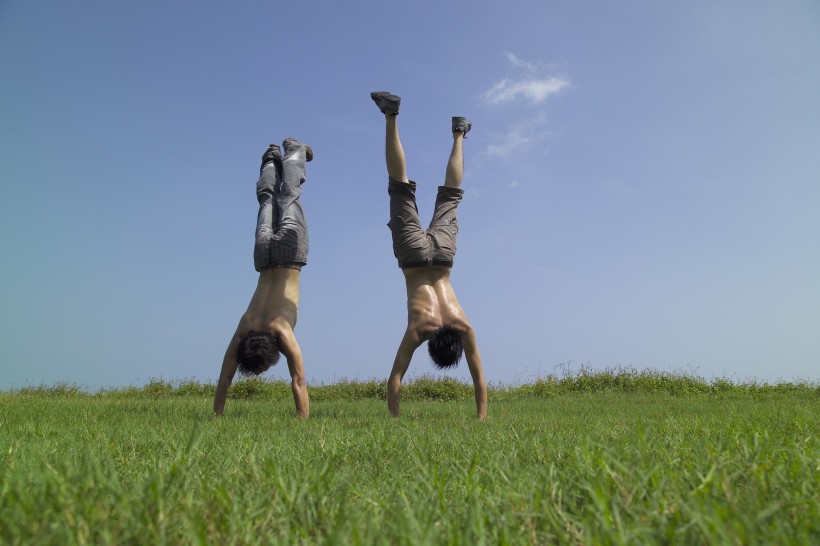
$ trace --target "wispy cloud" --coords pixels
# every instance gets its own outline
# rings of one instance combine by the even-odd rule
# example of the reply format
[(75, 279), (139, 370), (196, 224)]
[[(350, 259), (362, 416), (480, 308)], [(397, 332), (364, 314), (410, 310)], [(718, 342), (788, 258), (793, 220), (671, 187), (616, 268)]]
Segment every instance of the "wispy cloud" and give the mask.
[[(524, 107), (529, 110), (535, 105), (544, 102), (547, 98), (563, 91), (571, 85), (568, 77), (555, 74), (553, 69), (540, 60), (532, 61), (522, 59), (510, 52), (504, 54), (509, 64), (509, 73), (481, 94), (483, 103), (492, 106), (515, 101), (522, 102)], [(548, 135), (546, 113), (542, 111), (533, 112), (529, 111), (521, 121), (508, 125), (506, 131), (489, 131), (492, 142), (486, 147), (481, 155), (482, 158), (506, 159), (523, 150), (534, 146)]]
[(499, 81), (482, 95), (484, 101), (490, 104), (497, 104), (507, 102), (514, 100), (520, 96), (530, 99), (533, 103), (537, 103), (541, 102), (551, 95), (559, 93), (569, 85), (569, 81), (563, 78), (557, 77), (553, 77), (545, 79), (531, 79), (519, 80), (503, 79)]
[(544, 138), (547, 134), (543, 127), (546, 123), (546, 114), (541, 111), (538, 115), (527, 121), (512, 125), (505, 134), (498, 137), (495, 143), (489, 144), (484, 151), (482, 155), (485, 157), (504, 158), (510, 157), (514, 153), (519, 153), (524, 149), (528, 148), (538, 141)]
[(519, 98), (524, 98), (533, 103), (540, 103), (550, 96), (559, 93), (570, 85), (569, 79), (565, 77), (543, 74), (546, 70), (543, 63), (539, 61), (532, 62), (521, 59), (512, 53), (508, 52), (504, 54), (516, 75), (512, 77), (503, 78), (495, 83), (486, 91), (482, 95), (483, 102), (490, 104), (498, 104), (513, 101)]
[(523, 68), (530, 72), (534, 72), (539, 69), (541, 63), (534, 63), (522, 60), (512, 53), (508, 52), (504, 54), (513, 66), (520, 68)]
[(493, 157), (507, 157), (511, 155), (513, 151), (518, 150), (533, 142), (534, 137), (525, 135), (519, 128), (512, 128), (498, 143), (488, 145), (485, 151), (486, 155)]

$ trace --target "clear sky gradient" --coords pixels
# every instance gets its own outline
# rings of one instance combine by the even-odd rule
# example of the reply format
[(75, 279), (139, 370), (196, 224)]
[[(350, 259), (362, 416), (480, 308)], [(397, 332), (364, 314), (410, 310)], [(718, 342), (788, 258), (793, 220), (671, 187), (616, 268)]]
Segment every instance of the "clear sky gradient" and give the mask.
[[(612, 2), (527, 1), (299, 2), (37, 1), (3, 0), (0, 4), (0, 363), (0, 389), (65, 381), (93, 388), (146, 383), (150, 378), (215, 380), (229, 339), (256, 286), (252, 255), (258, 161), (267, 144), (293, 136), (314, 147), (303, 198), (310, 225), (311, 255), (302, 276), (302, 301), (297, 331), (309, 381), (386, 378), (406, 321), (404, 282), (391, 251), (382, 118), (368, 92), (385, 89), (403, 97), (399, 126), (423, 218), (429, 218), (451, 145), (450, 116), (465, 115), (474, 122), (465, 146), (466, 169), (454, 287), (478, 335), (487, 378), (494, 382), (528, 381), (564, 368), (626, 366), (768, 381), (820, 378), (820, 3), (813, 0), (686, 2), (631, 0)], [(410, 374), (435, 373), (422, 347), (411, 365)], [(276, 366), (266, 377), (287, 377), (286, 366)], [(469, 378), (464, 364), (455, 376)]]

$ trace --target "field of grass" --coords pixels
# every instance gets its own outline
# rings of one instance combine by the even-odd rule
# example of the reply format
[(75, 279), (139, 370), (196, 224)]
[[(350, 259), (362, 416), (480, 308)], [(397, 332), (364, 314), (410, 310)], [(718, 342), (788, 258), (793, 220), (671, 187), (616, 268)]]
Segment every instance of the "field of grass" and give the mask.
[(626, 371), (548, 378), (528, 385), (491, 388), (488, 422), (477, 423), (471, 387), (452, 380), (419, 379), (404, 390), (401, 419), (388, 418), (382, 384), (345, 382), (311, 388), (311, 418), (296, 420), (289, 386), (281, 382), (243, 381), (233, 387), (223, 418), (211, 416), (212, 384), (153, 382), (144, 387), (88, 393), (71, 386), (37, 387), (0, 394), (0, 544), (625, 544), (648, 543), (719, 544), (820, 544), (820, 387), (811, 384), (745, 385), (680, 376)]

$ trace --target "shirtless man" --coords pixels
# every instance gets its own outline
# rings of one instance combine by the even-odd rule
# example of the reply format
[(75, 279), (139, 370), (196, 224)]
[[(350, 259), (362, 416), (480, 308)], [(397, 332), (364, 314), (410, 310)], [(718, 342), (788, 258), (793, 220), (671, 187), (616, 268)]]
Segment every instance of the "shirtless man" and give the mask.
[(405, 276), (408, 306), (408, 321), (406, 330), (397, 352), (388, 383), (388, 408), (393, 416), (399, 416), (400, 386), (415, 351), (426, 339), (430, 356), (436, 366), (442, 369), (456, 366), (462, 354), (465, 355), (474, 386), (478, 420), (485, 420), (487, 408), (487, 389), (475, 335), (465, 313), (459, 304), (450, 282), (450, 273), (456, 249), (456, 239), (458, 230), (457, 207), (464, 193), (460, 186), (463, 175), (462, 141), (472, 125), (466, 118), (452, 117), (453, 145), (447, 166), (444, 186), (439, 186), (432, 221), (426, 231), (421, 228), (415, 197), (416, 183), (407, 178), (405, 158), (397, 127), (400, 97), (384, 92), (373, 92), (371, 97), (385, 116), (386, 124), (386, 162), (389, 179), (388, 190), (390, 197), (390, 223), (394, 253)]
[(219, 415), (223, 413), (229, 387), (237, 370), (243, 375), (259, 375), (277, 363), (280, 351), (286, 357), (292, 381), (292, 391), (298, 417), (307, 418), (309, 414), (309, 401), (303, 367), (302, 354), (294, 334), (298, 311), (300, 270), (306, 263), (308, 251), (308, 234), (304, 212), (299, 198), (302, 192), (301, 184), (306, 181), (306, 162), (313, 159), (312, 149), (291, 137), (282, 142), (285, 153), (283, 161), (279, 146), (271, 144), (263, 155), (256, 190), (259, 206), (254, 253), (254, 268), (260, 273), (257, 287), (248, 307), (241, 319), (224, 357), (214, 402), (214, 412)]

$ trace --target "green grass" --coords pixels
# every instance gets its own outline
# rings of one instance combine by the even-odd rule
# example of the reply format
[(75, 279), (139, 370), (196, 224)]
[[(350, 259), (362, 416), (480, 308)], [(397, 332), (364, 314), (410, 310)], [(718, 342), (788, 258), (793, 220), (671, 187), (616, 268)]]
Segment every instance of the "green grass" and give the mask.
[(211, 416), (212, 385), (155, 381), (142, 388), (88, 392), (69, 385), (23, 389), (0, 395), (0, 543), (7, 544), (597, 544), (820, 544), (820, 390), (810, 383), (769, 385), (745, 384), (622, 370), (545, 379), (528, 385), (491, 388), (488, 422), (475, 422), (471, 387), (452, 380), (419, 379), (404, 390), (401, 419), (388, 418), (380, 382), (347, 382), (311, 387), (311, 419), (296, 420), (288, 384), (280, 382), (241, 382), (234, 386), (223, 418)]

